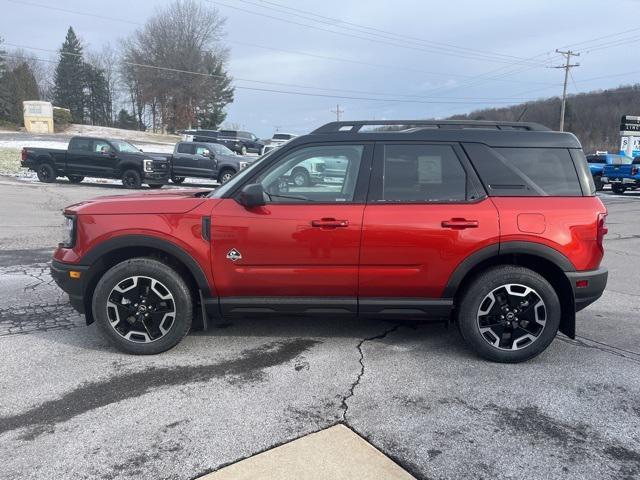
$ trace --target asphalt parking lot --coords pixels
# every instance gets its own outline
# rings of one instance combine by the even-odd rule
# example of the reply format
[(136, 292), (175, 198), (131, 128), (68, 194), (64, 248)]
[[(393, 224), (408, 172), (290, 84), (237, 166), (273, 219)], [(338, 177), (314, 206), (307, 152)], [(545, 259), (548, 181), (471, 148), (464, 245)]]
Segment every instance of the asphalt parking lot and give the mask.
[(60, 479), (67, 478), (191, 479), (271, 447), (342, 421), (418, 478), (580, 478), (625, 479), (640, 478), (640, 231), (640, 193), (601, 194), (609, 212), (605, 263), (610, 269), (609, 285), (602, 299), (579, 314), (576, 341), (559, 335), (545, 353), (528, 363), (513, 365), (494, 364), (478, 359), (466, 349), (457, 331), (440, 324), (396, 324), (392, 322), (256, 318), (215, 325), (209, 331), (192, 333), (174, 349), (159, 356), (137, 357), (120, 354), (98, 335), (95, 325), (86, 326), (48, 275), (48, 257), (62, 234), (62, 206), (100, 195), (128, 193), (119, 186), (94, 184), (37, 184), (0, 176), (0, 412), (0, 478)]

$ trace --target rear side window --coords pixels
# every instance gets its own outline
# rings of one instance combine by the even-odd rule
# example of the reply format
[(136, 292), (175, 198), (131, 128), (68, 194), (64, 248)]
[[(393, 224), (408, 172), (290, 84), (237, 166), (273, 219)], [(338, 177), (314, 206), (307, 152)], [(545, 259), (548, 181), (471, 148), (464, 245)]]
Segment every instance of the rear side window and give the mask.
[(464, 146), (489, 193), (493, 196), (582, 196), (582, 191), (574, 163), (569, 150), (558, 148), (490, 148), (482, 144), (465, 144)]
[(194, 152), (194, 148), (193, 144), (185, 143), (183, 143), (178, 145), (177, 153), (189, 154), (193, 154)]
[(79, 138), (73, 138), (70, 142), (68, 149), (72, 151), (78, 151), (91, 152), (91, 139)]
[(469, 198), (469, 191), (466, 173), (452, 147), (447, 145), (392, 144), (385, 146), (384, 155), (382, 202), (451, 202), (464, 201)]

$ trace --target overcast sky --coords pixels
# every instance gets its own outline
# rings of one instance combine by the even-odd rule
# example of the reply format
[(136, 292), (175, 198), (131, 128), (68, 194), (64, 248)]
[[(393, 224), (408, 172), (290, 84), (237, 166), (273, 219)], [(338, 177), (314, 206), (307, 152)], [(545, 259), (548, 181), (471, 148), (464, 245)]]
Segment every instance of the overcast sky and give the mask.
[[(228, 68), (236, 86), (313, 93), (327, 96), (319, 97), (237, 89), (234, 103), (228, 107), (228, 121), (237, 123), (263, 137), (270, 136), (275, 128), (300, 134), (336, 118), (333, 111), (339, 103), (344, 119), (437, 118), (489, 106), (497, 106), (562, 94), (563, 70), (548, 67), (564, 63), (554, 49), (570, 47), (582, 53), (568, 86), (571, 93), (634, 83), (640, 73), (637, 66), (640, 2), (636, 0), (569, 0), (505, 1), (351, 0), (228, 0), (207, 2), (227, 18), (225, 41), (231, 52)], [(71, 24), (88, 50), (99, 50), (106, 42), (115, 45), (169, 0), (55, 0), (0, 0), (0, 34), (7, 43), (58, 50)], [(37, 3), (113, 18), (103, 19), (45, 9)], [(53, 54), (33, 51), (41, 58), (56, 58)], [(370, 36), (354, 25), (369, 27)], [(246, 79), (272, 83), (249, 83)], [(335, 98), (331, 95), (360, 98)]]

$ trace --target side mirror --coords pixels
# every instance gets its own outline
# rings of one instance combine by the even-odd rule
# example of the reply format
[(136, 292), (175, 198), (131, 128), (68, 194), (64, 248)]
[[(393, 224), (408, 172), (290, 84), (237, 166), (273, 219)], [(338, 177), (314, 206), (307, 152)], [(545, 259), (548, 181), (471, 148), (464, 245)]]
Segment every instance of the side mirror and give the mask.
[(264, 190), (262, 184), (249, 184), (244, 186), (239, 195), (238, 200), (240, 204), (247, 208), (253, 208), (266, 205), (264, 197)]
[(116, 154), (114, 151), (110, 151), (108, 154), (110, 158), (116, 158), (117, 155)]
[(139, 149), (140, 152), (143, 152), (143, 149)]

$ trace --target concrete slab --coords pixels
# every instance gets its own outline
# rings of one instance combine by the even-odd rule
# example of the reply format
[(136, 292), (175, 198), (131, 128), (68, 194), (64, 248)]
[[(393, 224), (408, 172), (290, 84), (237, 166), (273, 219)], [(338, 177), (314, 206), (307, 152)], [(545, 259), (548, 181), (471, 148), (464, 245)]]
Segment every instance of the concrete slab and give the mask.
[(266, 480), (270, 479), (287, 480), (310, 480), (330, 478), (334, 480), (358, 478), (362, 480), (371, 479), (381, 480), (390, 479), (398, 480), (415, 478), (358, 435), (343, 425), (337, 425), (327, 429), (314, 433), (246, 459), (200, 478), (200, 480), (246, 480), (258, 478)]

